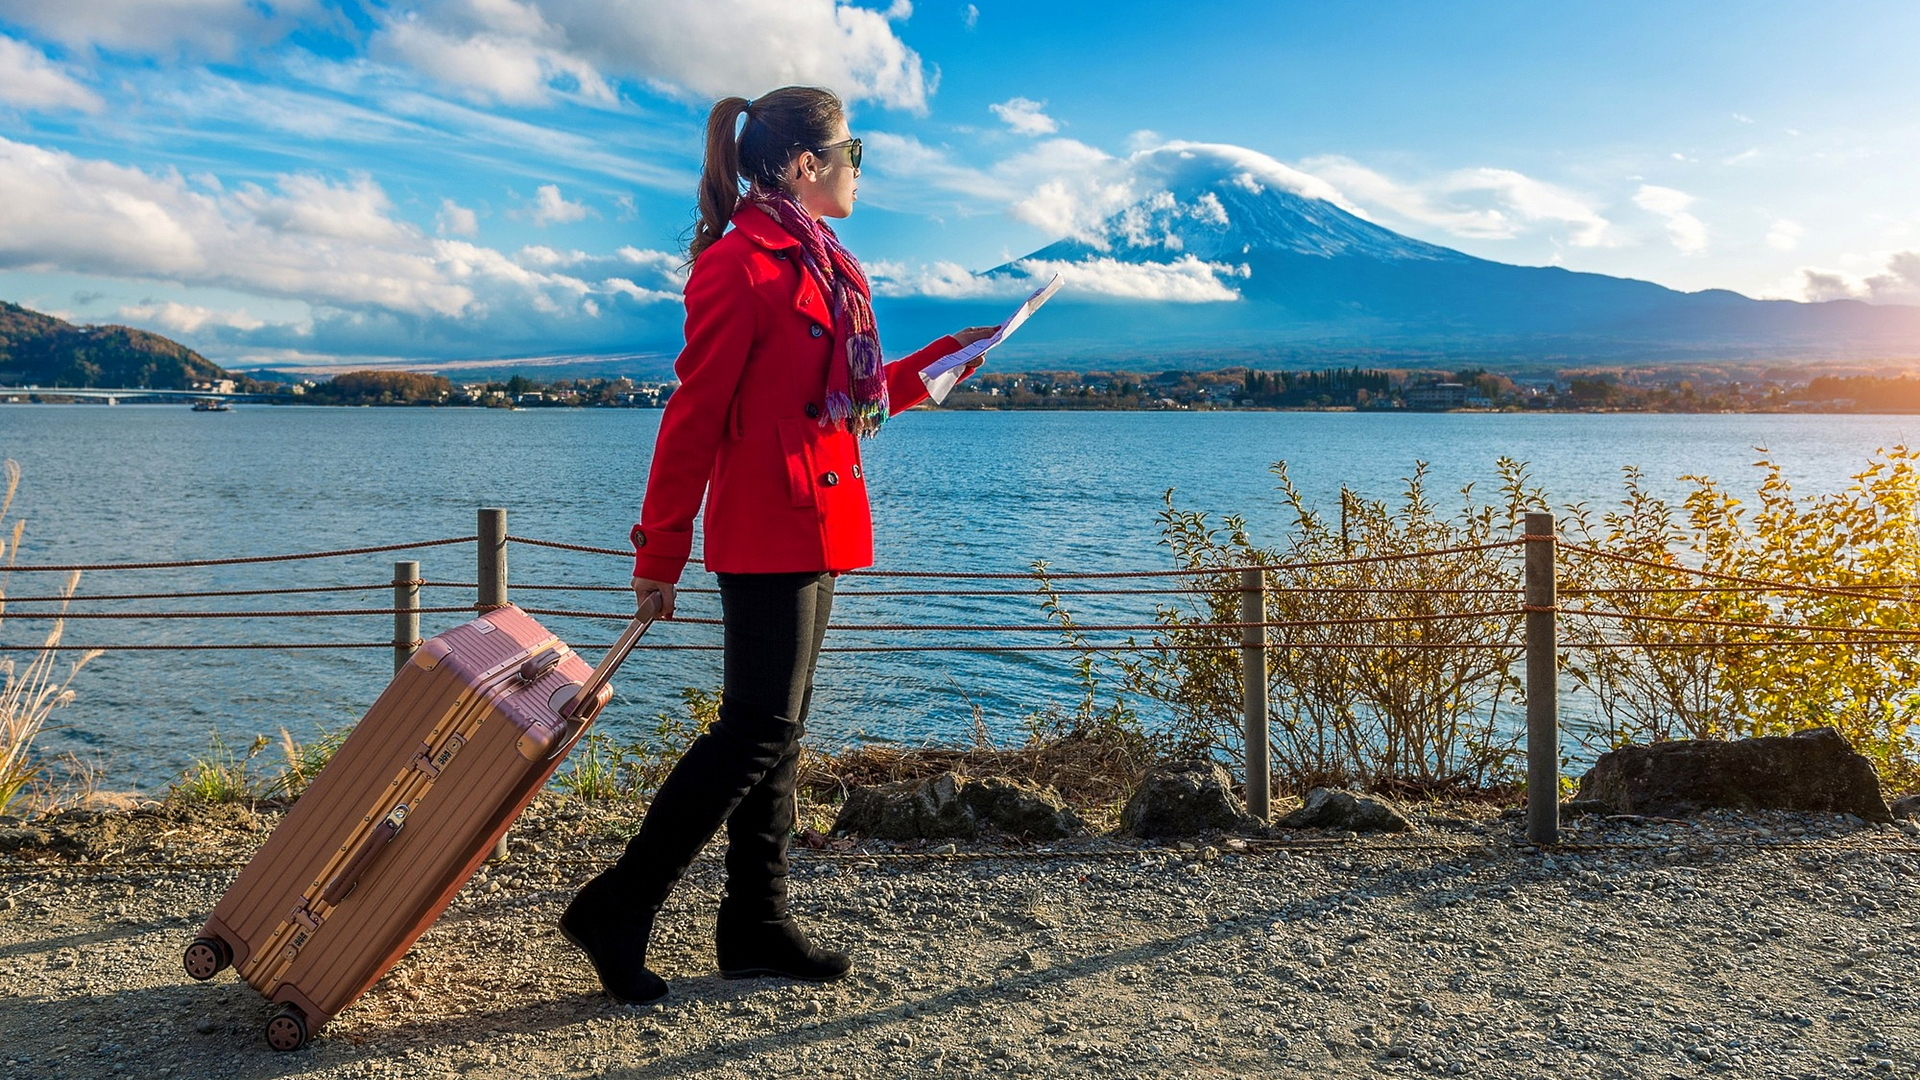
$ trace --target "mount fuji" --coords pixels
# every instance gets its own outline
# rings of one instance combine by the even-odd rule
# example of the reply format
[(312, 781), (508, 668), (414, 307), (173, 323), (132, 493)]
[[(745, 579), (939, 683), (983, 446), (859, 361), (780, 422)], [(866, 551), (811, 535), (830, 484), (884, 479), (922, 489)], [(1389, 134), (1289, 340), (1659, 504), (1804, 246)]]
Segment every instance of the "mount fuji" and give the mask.
[(1753, 299), (1725, 289), (1684, 293), (1645, 281), (1491, 261), (1402, 235), (1357, 216), (1326, 183), (1238, 147), (1177, 143), (1135, 157), (1124, 204), (1092, 228), (983, 273), (916, 283), (879, 280), (881, 327), (891, 342), (917, 342), (958, 324), (997, 322), (1013, 297), (1060, 271), (1068, 288), (1004, 348), (1000, 365), (1169, 367), (1322, 362), (1417, 363), (1471, 360), (1478, 363), (1875, 359), (1920, 358), (1920, 308), (1844, 300), (1815, 303)]

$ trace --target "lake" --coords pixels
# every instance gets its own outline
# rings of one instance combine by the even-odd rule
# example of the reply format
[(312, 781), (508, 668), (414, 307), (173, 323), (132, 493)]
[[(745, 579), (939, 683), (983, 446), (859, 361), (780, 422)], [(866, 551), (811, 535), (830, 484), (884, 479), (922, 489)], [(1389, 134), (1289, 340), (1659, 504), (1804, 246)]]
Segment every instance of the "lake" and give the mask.
[[(1245, 515), (1256, 542), (1278, 542), (1286, 521), (1266, 466), (1284, 458), (1305, 493), (1330, 510), (1340, 484), (1390, 497), (1418, 459), (1431, 462), (1431, 490), (1450, 508), (1462, 483), (1478, 482), (1489, 496), (1496, 458), (1523, 459), (1556, 504), (1617, 498), (1621, 465), (1642, 465), (1654, 490), (1678, 498), (1683, 473), (1706, 473), (1750, 492), (1756, 447), (1767, 447), (1803, 493), (1838, 489), (1875, 449), (1920, 438), (1920, 416), (1530, 414), (916, 412), (897, 418), (866, 448), (882, 568), (1021, 571), (1042, 557), (1058, 570), (1165, 569), (1154, 518), (1169, 487), (1182, 507)], [(354, 409), (242, 406), (227, 414), (192, 414), (183, 406), (0, 406), (0, 452), (25, 470), (13, 515), (27, 521), (22, 564), (174, 560), (343, 548), (471, 534), (477, 506), (506, 506), (513, 534), (621, 549), (637, 509), (660, 412), (647, 410)], [(353, 722), (391, 676), (390, 652), (366, 650), (107, 654), (83, 671), (42, 748), (98, 756), (112, 787), (162, 788), (216, 732), (235, 746), (284, 727), (300, 738)], [(1074, 698), (1065, 654), (838, 653), (822, 660), (810, 728), (817, 742), (962, 740), (971, 733), (975, 706), (998, 737), (1014, 738), (1024, 714)], [(417, 557), (428, 581), (473, 582), (473, 548), (469, 546), (269, 565), (86, 574), (82, 594), (374, 584), (390, 580), (393, 559)], [(69, 622), (69, 643), (379, 641), (391, 637), (390, 615), (347, 618)], [(718, 654), (654, 649), (630, 660), (602, 728), (618, 737), (640, 734), (659, 710), (679, 708), (679, 687), (718, 685)], [(838, 622), (1038, 622), (1042, 615), (1032, 597), (845, 597), (834, 611)], [(624, 585), (631, 566), (622, 559), (514, 546), (510, 558), (514, 583)], [(99, 602), (88, 610), (218, 610), (388, 606), (386, 591), (291, 596)], [(614, 610), (632, 601), (618, 594), (520, 592), (511, 597), (524, 605)], [(989, 635), (838, 633), (828, 644), (979, 643)], [(1149, 619), (1152, 596), (1078, 603), (1081, 618)], [(607, 642), (618, 624), (557, 617), (545, 621), (570, 642)], [(717, 642), (717, 627), (661, 624), (648, 637), (651, 644)], [(46, 625), (13, 618), (0, 627), (0, 645), (33, 644)], [(56, 574), (14, 574), (6, 588), (13, 598), (52, 591)], [(470, 589), (427, 588), (426, 605), (471, 604)], [(682, 615), (717, 615), (712, 594), (688, 593)], [(463, 620), (463, 615), (424, 615), (428, 635)], [(844, 592), (908, 584), (850, 578)], [(682, 585), (712, 587), (696, 567)]]

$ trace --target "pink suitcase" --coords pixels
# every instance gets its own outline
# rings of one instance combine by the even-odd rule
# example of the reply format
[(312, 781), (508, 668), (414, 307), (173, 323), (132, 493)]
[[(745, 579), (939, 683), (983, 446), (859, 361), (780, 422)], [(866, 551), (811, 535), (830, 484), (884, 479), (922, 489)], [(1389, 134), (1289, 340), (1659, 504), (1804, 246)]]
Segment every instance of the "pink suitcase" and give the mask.
[(225, 894), (183, 957), (188, 975), (202, 981), (228, 966), (280, 1008), (268, 1021), (265, 1038), (277, 1050), (294, 1050), (380, 978), (440, 915), (611, 697), (610, 678), (659, 611), (652, 597), (595, 669), (516, 606), (503, 607), (428, 640), (382, 694)]

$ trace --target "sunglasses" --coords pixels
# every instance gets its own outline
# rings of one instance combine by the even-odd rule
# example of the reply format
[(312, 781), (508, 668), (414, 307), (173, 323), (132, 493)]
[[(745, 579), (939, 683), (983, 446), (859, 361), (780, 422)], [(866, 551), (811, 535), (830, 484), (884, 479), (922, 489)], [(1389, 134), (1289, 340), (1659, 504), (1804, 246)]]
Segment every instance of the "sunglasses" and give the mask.
[(853, 138), (843, 142), (835, 143), (824, 147), (812, 148), (813, 153), (824, 156), (826, 151), (844, 147), (848, 148), (851, 167), (856, 171), (860, 170), (862, 159), (862, 144), (860, 138)]

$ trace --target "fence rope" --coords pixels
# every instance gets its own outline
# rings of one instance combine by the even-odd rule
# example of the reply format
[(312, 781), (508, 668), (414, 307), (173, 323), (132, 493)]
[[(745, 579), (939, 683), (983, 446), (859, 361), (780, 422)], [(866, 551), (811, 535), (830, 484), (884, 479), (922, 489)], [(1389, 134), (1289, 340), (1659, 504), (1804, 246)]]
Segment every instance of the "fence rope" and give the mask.
[[(1911, 629), (1857, 626), (1850, 627), (1806, 624), (1759, 622), (1746, 622), (1698, 617), (1619, 612), (1580, 608), (1558, 608), (1561, 614), (1606, 618), (1627, 621), (1640, 621), (1746, 629), (1878, 635), (1889, 635), (1885, 640), (1920, 640), (1920, 628)], [(1753, 644), (1768, 644), (1762, 641)]]
[(401, 543), (303, 553), (174, 561), (10, 566), (3, 568), (7, 572), (54, 572), (171, 569), (198, 567), (285, 562), (349, 556), (471, 543), (478, 538), (474, 535), (410, 543)]
[[(1200, 576), (1241, 572), (1245, 570), (1284, 571), (1392, 562), (1445, 555), (1490, 551), (1520, 546), (1525, 538), (1385, 555), (1274, 564), (1252, 564), (1218, 567), (1196, 567), (1166, 570), (1070, 572), (1033, 571), (899, 571), (868, 568), (846, 571), (845, 576), (975, 580), (1070, 580)], [(633, 551), (588, 546), (509, 535), (507, 541), (548, 548), (631, 558)]]
[[(1504, 617), (1522, 614), (1521, 608), (1482, 611), (1398, 616), (1382, 616), (1324, 620), (1279, 620), (1256, 622), (1216, 622), (1169, 625), (1161, 623), (1072, 625), (1049, 624), (946, 624), (830, 623), (826, 629), (853, 632), (1137, 632), (1169, 630), (1232, 630), (1256, 628), (1288, 628), (1365, 625), (1404, 622), (1429, 622), (1465, 619)], [(631, 621), (634, 613), (577, 611), (567, 609), (523, 608), (526, 614)], [(671, 622), (703, 625), (721, 625), (721, 619), (687, 617), (670, 619)]]
[[(1877, 596), (1868, 592), (1856, 591), (1854, 587), (1834, 587), (1772, 581), (1766, 579), (1689, 567), (1610, 552), (1600, 549), (1563, 542), (1557, 546), (1559, 550), (1579, 553), (1606, 560), (1677, 573), (1759, 587), (1759, 591), (1797, 592), (1820, 595), (1830, 595), (1887, 601), (1907, 602), (1910, 598)], [(1920, 585), (1894, 585), (1861, 586), (1857, 588), (1920, 588)]]
[(479, 605), (405, 608), (390, 607), (380, 608), (236, 611), (136, 612), (42, 612), (8, 613), (0, 617), (0, 621), (15, 619), (48, 620), (118, 620), (122, 621), (180, 619), (306, 618), (349, 616), (388, 615), (404, 613), (437, 614), (474, 612)]
[(26, 596), (0, 596), (0, 600), (9, 604), (19, 602), (68, 602), (221, 597), (327, 593), (386, 590), (396, 585), (425, 586), (439, 584), (422, 580), (413, 580), (363, 585), (320, 586), (283, 588), (111, 594), (78, 594), (68, 597), (56, 595)]

